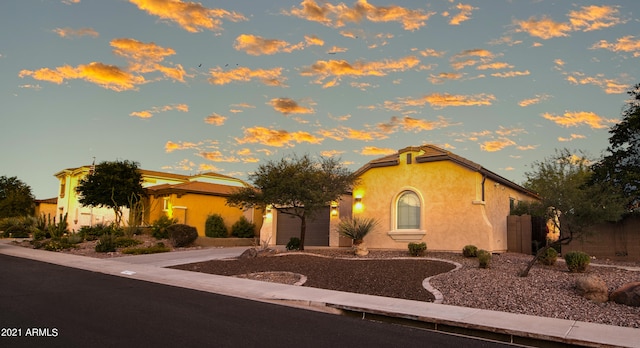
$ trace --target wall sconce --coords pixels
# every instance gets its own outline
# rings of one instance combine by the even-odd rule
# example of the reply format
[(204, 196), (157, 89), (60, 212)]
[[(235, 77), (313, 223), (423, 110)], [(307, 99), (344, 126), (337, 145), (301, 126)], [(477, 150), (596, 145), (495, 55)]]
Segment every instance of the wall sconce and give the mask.
[(355, 197), (355, 209), (357, 210), (361, 210), (363, 207), (362, 201), (362, 197)]
[(337, 202), (332, 202), (331, 205), (331, 216), (337, 216), (338, 214), (338, 206)]
[(272, 217), (272, 206), (270, 205), (269, 204), (266, 208), (266, 217), (267, 219), (271, 219)]

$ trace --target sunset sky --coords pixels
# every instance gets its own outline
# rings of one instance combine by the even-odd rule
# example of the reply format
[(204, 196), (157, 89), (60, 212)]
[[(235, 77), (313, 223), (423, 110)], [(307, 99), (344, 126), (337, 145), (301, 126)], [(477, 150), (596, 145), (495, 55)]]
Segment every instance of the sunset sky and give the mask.
[(60, 170), (103, 161), (136, 160), (143, 169), (189, 174), (211, 171), (244, 179), (261, 163), (292, 155), (337, 156), (353, 171), (369, 161), (408, 146), (434, 144), (477, 163), (521, 185), (533, 162), (540, 161), (562, 148), (585, 150), (597, 159), (607, 147), (610, 127), (619, 121), (629, 88), (640, 82), (640, 0), (585, 1), (509, 0), (417, 1), (254, 1), (236, 0), (191, 2), (176, 0), (43, 0), (0, 2), (0, 104), (2, 119), (0, 142), (0, 175), (15, 176), (30, 186), (37, 199), (56, 197), (58, 184), (53, 175)]

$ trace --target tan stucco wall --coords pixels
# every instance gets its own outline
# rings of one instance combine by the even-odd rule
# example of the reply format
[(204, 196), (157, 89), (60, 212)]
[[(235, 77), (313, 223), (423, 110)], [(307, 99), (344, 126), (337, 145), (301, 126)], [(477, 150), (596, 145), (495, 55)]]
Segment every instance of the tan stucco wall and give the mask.
[(235, 223), (244, 215), (248, 220), (256, 225), (256, 231), (259, 231), (262, 225), (262, 213), (256, 209), (250, 209), (245, 212), (237, 208), (226, 206), (226, 198), (218, 196), (194, 194), (186, 194), (179, 197), (175, 194), (169, 195), (169, 208), (168, 212), (163, 210), (164, 202), (164, 197), (150, 197), (148, 207), (148, 219), (144, 219), (151, 224), (163, 215), (178, 219), (178, 222), (192, 226), (196, 228), (200, 236), (205, 236), (205, 226), (206, 220), (209, 215), (218, 214), (222, 216), (229, 233), (231, 233), (231, 227)]
[[(529, 198), (503, 185), (497, 185), (488, 178), (484, 183), (484, 201), (482, 201), (482, 174), (450, 161), (406, 164), (406, 153), (400, 155), (401, 164), (397, 166), (371, 168), (362, 175), (360, 184), (354, 188), (353, 197), (362, 199), (362, 210), (354, 209), (353, 216), (373, 217), (379, 220), (379, 226), (364, 239), (369, 248), (384, 248), (405, 249), (410, 241), (427, 243), (428, 250), (459, 251), (467, 244), (473, 244), (480, 248), (492, 251), (503, 251), (507, 249), (506, 217), (509, 213), (509, 197), (524, 200)], [(397, 235), (395, 240), (390, 236), (394, 231), (395, 221), (394, 214), (396, 199), (404, 190), (410, 190), (418, 194), (421, 199), (421, 229), (401, 238)], [(414, 152), (413, 158), (419, 154)]]

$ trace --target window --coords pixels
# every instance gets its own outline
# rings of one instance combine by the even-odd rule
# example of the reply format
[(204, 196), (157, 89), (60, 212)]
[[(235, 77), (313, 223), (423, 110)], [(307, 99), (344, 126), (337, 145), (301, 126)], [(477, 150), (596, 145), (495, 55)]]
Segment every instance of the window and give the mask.
[(409, 191), (405, 191), (398, 198), (396, 207), (397, 211), (397, 229), (420, 229), (420, 212), (421, 208), (420, 203), (420, 199), (416, 193)]

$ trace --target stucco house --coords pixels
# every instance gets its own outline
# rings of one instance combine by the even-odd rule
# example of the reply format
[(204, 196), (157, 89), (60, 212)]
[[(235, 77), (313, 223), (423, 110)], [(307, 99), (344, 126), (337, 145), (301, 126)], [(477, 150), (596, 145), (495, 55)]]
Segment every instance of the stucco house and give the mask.
[[(364, 240), (369, 248), (406, 249), (409, 242), (426, 242), (429, 250), (446, 251), (460, 251), (467, 243), (492, 252), (502, 252), (507, 250), (507, 217), (514, 206), (520, 201), (531, 201), (540, 200), (537, 195), (478, 164), (433, 145), (404, 148), (391, 155), (372, 160), (356, 171), (360, 181), (353, 189), (351, 195), (345, 195), (315, 220), (316, 227), (307, 228), (308, 243), (305, 239), (305, 245), (321, 245), (316, 241), (326, 241), (326, 246), (347, 246), (352, 242), (338, 235), (336, 228), (340, 218), (354, 216), (375, 218), (380, 223)], [(261, 240), (271, 239), (273, 244), (281, 244), (286, 239), (278, 235), (298, 236), (298, 231), (277, 221), (284, 219), (274, 212), (267, 216), (261, 232)]]
[[(142, 180), (142, 185), (147, 195), (144, 203), (143, 220), (143, 225), (147, 225), (158, 219), (163, 214), (195, 227), (200, 235), (204, 235), (204, 222), (209, 214), (220, 213), (229, 227), (243, 215), (251, 222), (255, 222), (259, 229), (262, 221), (262, 213), (253, 209), (246, 211), (226, 206), (226, 197), (233, 189), (248, 185), (242, 180), (216, 173), (203, 173), (191, 176), (140, 169)], [(112, 223), (115, 219), (113, 211), (109, 208), (93, 208), (81, 205), (78, 200), (76, 189), (80, 180), (91, 172), (93, 166), (88, 165), (79, 167), (65, 169), (55, 174), (59, 181), (59, 194), (57, 198), (57, 216), (67, 214), (67, 221), (71, 230), (78, 230), (83, 226), (89, 226), (101, 223)], [(128, 209), (124, 212), (125, 220), (128, 215)]]

